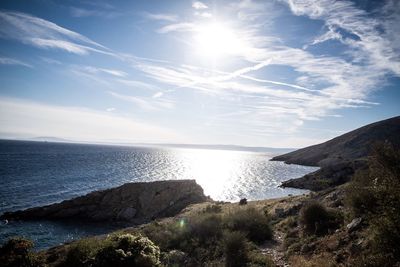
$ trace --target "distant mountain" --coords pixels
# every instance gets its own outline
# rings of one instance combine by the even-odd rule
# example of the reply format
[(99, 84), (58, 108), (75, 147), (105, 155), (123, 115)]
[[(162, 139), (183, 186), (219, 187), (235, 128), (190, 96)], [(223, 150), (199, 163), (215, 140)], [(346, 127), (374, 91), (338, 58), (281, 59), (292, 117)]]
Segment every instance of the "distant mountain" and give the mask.
[(400, 146), (400, 115), (389, 119), (373, 123), (357, 129), (330, 140), (321, 144), (311, 146), (275, 157), (271, 160), (278, 161), (283, 161), (289, 164), (296, 164), (321, 167), (321, 169), (313, 173), (298, 179), (293, 179), (284, 183), (283, 186), (305, 188), (316, 190), (323, 189), (332, 185), (346, 182), (357, 168), (365, 167), (365, 160), (375, 143), (387, 141), (391, 143), (395, 146)]
[(174, 148), (197, 149), (222, 150), (241, 151), (255, 152), (266, 153), (271, 157), (279, 154), (286, 153), (294, 150), (294, 148), (283, 148), (261, 147), (251, 147), (235, 145), (228, 145), (196, 144), (177, 144), (155, 143), (136, 143), (112, 141), (100, 141), (96, 142), (82, 141), (75, 141), (67, 139), (55, 137), (47, 136), (42, 136), (38, 137), (18, 139), (0, 139), (1, 140), (28, 141), (44, 142), (55, 143), (66, 143), (77, 144), (98, 145), (117, 146), (140, 147), (163, 147)]
[(292, 148), (283, 148), (261, 147), (251, 147), (235, 145), (221, 145), (199, 144), (154, 144), (155, 146), (170, 147), (180, 148), (197, 149), (201, 149), (222, 150), (245, 151), (254, 152), (272, 153), (274, 154), (285, 153), (295, 150)]

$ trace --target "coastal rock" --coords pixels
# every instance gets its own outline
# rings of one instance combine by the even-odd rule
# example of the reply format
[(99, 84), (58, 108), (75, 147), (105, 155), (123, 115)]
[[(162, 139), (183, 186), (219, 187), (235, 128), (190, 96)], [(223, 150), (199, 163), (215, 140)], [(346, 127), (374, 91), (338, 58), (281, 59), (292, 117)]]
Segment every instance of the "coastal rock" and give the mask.
[(187, 206), (191, 204), (198, 203), (211, 200), (203, 194), (203, 189), (193, 180), (169, 180), (164, 181), (133, 183), (128, 183), (115, 188), (100, 191), (96, 191), (83, 196), (64, 201), (63, 202), (42, 207), (31, 208), (23, 211), (9, 212), (5, 213), (0, 218), (4, 219), (13, 220), (19, 219), (24, 220), (48, 219), (53, 220), (77, 219), (89, 221), (124, 221), (136, 223), (142, 223), (156, 218), (172, 216), (178, 213)]
[(300, 178), (291, 179), (282, 183), (280, 187), (290, 187), (318, 191), (342, 184), (349, 181), (356, 170), (366, 168), (366, 162), (362, 161), (357, 162), (346, 162), (336, 163), (335, 165), (329, 166), (324, 167), (316, 171), (306, 175)]

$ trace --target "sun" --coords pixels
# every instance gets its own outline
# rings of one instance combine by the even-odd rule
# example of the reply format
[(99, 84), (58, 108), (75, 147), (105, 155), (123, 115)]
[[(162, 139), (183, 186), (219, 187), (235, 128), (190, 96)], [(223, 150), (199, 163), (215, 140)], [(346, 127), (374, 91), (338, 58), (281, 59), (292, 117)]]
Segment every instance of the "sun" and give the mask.
[(203, 24), (196, 27), (193, 38), (194, 42), (195, 52), (201, 56), (207, 58), (218, 58), (229, 55), (234, 55), (239, 53), (244, 47), (244, 43), (238, 35), (233, 28), (229, 27), (229, 26), (219, 22), (212, 22), (214, 23)]

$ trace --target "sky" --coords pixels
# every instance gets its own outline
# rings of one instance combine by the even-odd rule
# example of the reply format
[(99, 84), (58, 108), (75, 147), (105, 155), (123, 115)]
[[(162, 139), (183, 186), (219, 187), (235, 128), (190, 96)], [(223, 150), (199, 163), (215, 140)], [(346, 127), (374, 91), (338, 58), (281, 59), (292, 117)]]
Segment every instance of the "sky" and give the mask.
[(0, 2), (0, 139), (23, 139), (46, 136), (89, 142), (215, 144), (230, 144), (250, 146), (287, 147), (296, 148), (319, 143), (364, 125), (400, 114), (400, 1), (267, 0), (209, 1), (130, 1), (6, 0)]

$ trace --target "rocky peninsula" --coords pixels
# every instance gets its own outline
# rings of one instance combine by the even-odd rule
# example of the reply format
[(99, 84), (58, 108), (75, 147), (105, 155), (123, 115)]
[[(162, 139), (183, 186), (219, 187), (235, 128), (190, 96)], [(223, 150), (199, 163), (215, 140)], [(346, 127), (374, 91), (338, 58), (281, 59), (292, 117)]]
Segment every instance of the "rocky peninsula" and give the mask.
[(2, 215), (0, 219), (15, 220), (36, 220), (40, 219), (53, 220), (80, 220), (98, 222), (109, 221), (137, 223), (141, 223), (158, 218), (172, 216), (177, 214), (188, 205), (203, 202), (211, 199), (204, 195), (203, 190), (194, 180), (169, 180), (165, 181), (128, 183), (118, 187), (105, 190), (92, 192), (86, 195), (75, 198), (51, 205), (12, 212), (8, 212)]

